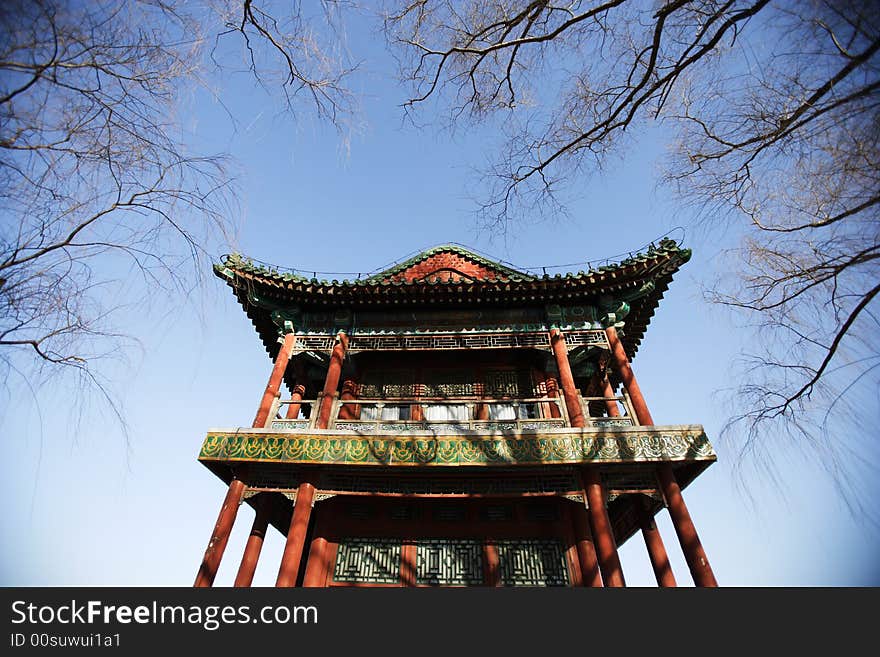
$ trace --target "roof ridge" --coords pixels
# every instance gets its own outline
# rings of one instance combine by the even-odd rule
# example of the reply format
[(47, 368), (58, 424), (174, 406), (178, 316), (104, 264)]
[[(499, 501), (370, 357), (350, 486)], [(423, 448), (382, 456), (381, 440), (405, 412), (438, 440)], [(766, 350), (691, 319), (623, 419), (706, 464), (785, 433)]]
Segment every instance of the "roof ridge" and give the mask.
[(631, 253), (629, 257), (614, 263), (609, 263), (595, 267), (591, 267), (585, 271), (538, 275), (515, 269), (476, 253), (461, 245), (451, 243), (434, 246), (422, 251), (402, 262), (374, 274), (355, 280), (320, 280), (316, 277), (301, 276), (291, 271), (284, 271), (280, 268), (266, 265), (237, 252), (223, 256), (220, 263), (214, 264), (213, 268), (216, 275), (230, 280), (233, 276), (233, 269), (287, 282), (300, 282), (326, 286), (334, 285), (379, 285), (395, 283), (386, 279), (432, 256), (445, 251), (452, 251), (481, 265), (493, 268), (503, 273), (512, 281), (534, 281), (588, 277), (615, 271), (621, 267), (652, 259), (662, 255), (670, 256), (677, 255), (679, 264), (686, 262), (691, 258), (691, 250), (683, 247), (671, 239), (661, 239), (656, 244), (652, 243), (645, 251)]

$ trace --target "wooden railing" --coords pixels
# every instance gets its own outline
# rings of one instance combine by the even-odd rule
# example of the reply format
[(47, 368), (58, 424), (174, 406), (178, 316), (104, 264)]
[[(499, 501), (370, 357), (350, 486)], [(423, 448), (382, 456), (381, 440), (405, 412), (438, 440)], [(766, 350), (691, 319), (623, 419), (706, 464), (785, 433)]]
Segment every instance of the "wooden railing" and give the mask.
[(570, 425), (562, 399), (554, 397), (541, 397), (510, 399), (466, 399), (426, 398), (422, 397), (409, 399), (377, 399), (335, 400), (331, 428), (373, 433), (394, 431), (404, 433), (424, 431), (474, 432), (500, 430), (534, 430), (542, 428), (562, 428)]
[[(490, 398), (475, 399), (417, 398), (383, 399), (341, 399), (334, 393), (328, 429), (347, 430), (359, 433), (400, 433), (445, 431), (454, 433), (507, 430), (524, 431), (571, 427), (563, 397), (539, 397), (512, 399)], [(304, 432), (315, 429), (318, 411), (324, 396), (321, 392), (317, 399), (277, 399), (272, 409), (268, 428), (284, 431)], [(629, 397), (625, 394), (618, 397), (581, 397), (581, 403), (586, 425), (596, 427), (623, 427), (636, 425)], [(621, 416), (590, 417), (588, 402), (610, 402), (618, 405)], [(300, 417), (289, 419), (284, 417), (290, 404), (300, 404)]]
[[(624, 389), (622, 395), (608, 398), (604, 397), (579, 397), (582, 411), (587, 426), (600, 427), (616, 427), (637, 426), (638, 424), (629, 396)], [(603, 406), (609, 402), (613, 402), (617, 408), (620, 415), (616, 416), (607, 415), (599, 417), (591, 417), (589, 410), (589, 402), (602, 402)]]

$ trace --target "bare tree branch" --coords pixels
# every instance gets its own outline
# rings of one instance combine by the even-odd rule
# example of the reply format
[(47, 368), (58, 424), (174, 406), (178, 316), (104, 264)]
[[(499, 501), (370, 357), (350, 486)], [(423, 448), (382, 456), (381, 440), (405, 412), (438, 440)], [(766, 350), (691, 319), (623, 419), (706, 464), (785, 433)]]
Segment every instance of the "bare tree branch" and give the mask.
[[(763, 440), (772, 445), (780, 434), (797, 436), (802, 445), (817, 446), (829, 420), (877, 425), (877, 403), (843, 404), (838, 392), (847, 390), (847, 402), (877, 389), (877, 325), (868, 323), (877, 302), (875, 285), (880, 273), (880, 5), (849, 0), (812, 0), (796, 3), (772, 3), (765, 0), (667, 0), (661, 3), (600, 1), (497, 3), (484, 1), (414, 0), (400, 3), (385, 18), (386, 31), (396, 48), (402, 79), (410, 85), (407, 113), (431, 102), (449, 107), (448, 125), (497, 119), (508, 136), (483, 178), (488, 192), (479, 204), (478, 219), (485, 228), (502, 233), (519, 222), (565, 212), (564, 190), (599, 167), (636, 130), (650, 121), (660, 121), (676, 136), (663, 178), (709, 222), (728, 223), (745, 218), (745, 240), (730, 260), (737, 280), (725, 280), (710, 292), (710, 299), (752, 316), (760, 351), (746, 361), (734, 416), (745, 426), (744, 455)], [(847, 469), (823, 451), (838, 475)]]

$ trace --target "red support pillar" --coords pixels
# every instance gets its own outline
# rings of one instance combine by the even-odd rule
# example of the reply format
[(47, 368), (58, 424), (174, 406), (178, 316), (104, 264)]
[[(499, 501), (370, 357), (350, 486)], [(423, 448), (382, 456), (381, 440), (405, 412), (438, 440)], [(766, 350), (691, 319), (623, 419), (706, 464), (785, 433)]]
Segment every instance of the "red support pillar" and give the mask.
[[(558, 385), (555, 378), (549, 377), (545, 379), (546, 392), (548, 398), (558, 398), (559, 394)], [(561, 417), (560, 409), (557, 403), (549, 403), (549, 411), (550, 417), (555, 418)]]
[(328, 579), (331, 575), (329, 559), (331, 558), (329, 545), (326, 536), (327, 532), (325, 527), (327, 518), (326, 513), (318, 513), (314, 526), (313, 533), (303, 579), (303, 587), (323, 587), (327, 585)]
[[(246, 485), (240, 479), (233, 479), (229, 488), (194, 584), (195, 587), (208, 587), (212, 585), (236, 517), (238, 508)], [(295, 338), (293, 331), (285, 335), (252, 426), (260, 429), (267, 424), (272, 406), (279, 393), (281, 383), (294, 346)]]
[(664, 463), (657, 468), (662, 491), (676, 532), (695, 584), (700, 587), (717, 587), (718, 585), (682, 496), (680, 489), (670, 464)]
[(286, 419), (296, 419), (299, 415), (301, 405), (301, 401), (305, 393), (305, 386), (301, 384), (296, 384), (293, 389), (291, 396), (291, 403), (287, 406)]
[(241, 563), (234, 583), (234, 587), (247, 587), (251, 586), (267, 529), (269, 520), (269, 500), (266, 493), (258, 495), (255, 508), (256, 512), (251, 531), (247, 541)]
[(625, 587), (625, 582), (609, 517), (607, 512), (604, 489), (597, 468), (589, 466), (585, 466), (582, 471), (584, 482), (584, 488), (588, 503), (590, 524), (603, 580), (606, 587)]
[(235, 477), (230, 484), (216, 523), (194, 583), (194, 587), (211, 587), (213, 583), (229, 538), (246, 484)]
[(560, 383), (572, 427), (583, 427), (585, 423), (581, 407), (579, 394), (575, 385), (572, 372), (568, 358), (568, 354), (564, 336), (558, 329), (551, 329), (550, 334), (550, 340), (559, 373)]
[(644, 540), (656, 579), (660, 587), (676, 587), (677, 585), (675, 577), (670, 565), (663, 541), (653, 517), (649, 511), (644, 499), (636, 499), (634, 503), (638, 514)]
[[(584, 487), (589, 507), (589, 519), (603, 581), (607, 587), (623, 587), (625, 583), (613, 534), (605, 503), (605, 496), (598, 470), (595, 466), (583, 466)], [(563, 334), (557, 328), (550, 331), (551, 344), (559, 373), (562, 390), (571, 425), (575, 427), (583, 427), (585, 423), (578, 392), (575, 386)]]
[[(356, 404), (343, 404), (339, 411), (339, 419), (356, 419), (360, 417), (360, 405)], [(352, 400), (357, 398), (356, 393), (357, 387), (354, 381), (348, 380), (343, 382), (340, 398), (343, 401)]]
[(275, 360), (274, 366), (253, 423), (253, 427), (261, 428), (266, 426), (272, 406), (279, 393), (282, 380), (292, 353), (295, 340), (294, 332), (289, 332), (284, 336), (282, 345)]
[(607, 413), (609, 417), (619, 417), (620, 413), (617, 402), (611, 398), (615, 397), (615, 393), (607, 376), (605, 376), (599, 381), (602, 389), (602, 396), (606, 398), (605, 404)]
[(483, 544), (482, 556), (484, 569), (484, 585), (490, 587), (501, 587), (500, 564), (500, 558), (498, 548), (496, 544), (489, 540)]
[(286, 543), (275, 587), (291, 587), (295, 586), (301, 562), (305, 540), (312, 508), (315, 490), (310, 483), (304, 482), (299, 485)]
[(404, 587), (416, 587), (418, 583), (417, 580), (417, 547), (415, 543), (404, 543), (401, 550), (401, 582)]
[(333, 348), (323, 390), (323, 394), (316, 428), (322, 429), (326, 429), (329, 423), (336, 391), (338, 386), (347, 347), (348, 339), (344, 332), (339, 331), (337, 338), (338, 341)]
[(594, 544), (589, 525), (589, 521), (586, 507), (582, 504), (578, 504), (572, 510), (572, 518), (577, 551), (582, 575), (583, 587), (602, 587), (603, 585)]
[(642, 425), (653, 425), (654, 423), (634, 374), (627, 356), (614, 326), (610, 326), (605, 330), (616, 369), (620, 376), (624, 386), (630, 397), (637, 421)]

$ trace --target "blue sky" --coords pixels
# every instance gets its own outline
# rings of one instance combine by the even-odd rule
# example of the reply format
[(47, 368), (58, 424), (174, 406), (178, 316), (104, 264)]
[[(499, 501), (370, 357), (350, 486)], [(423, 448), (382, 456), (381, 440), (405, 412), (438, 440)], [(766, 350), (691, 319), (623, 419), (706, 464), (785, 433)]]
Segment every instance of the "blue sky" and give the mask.
[[(399, 107), (406, 93), (390, 76), (393, 65), (381, 45), (369, 48), (358, 83), (366, 93), (360, 118), (364, 126), (345, 151), (336, 132), (306, 118), (295, 123), (246, 76), (228, 76), (222, 88), (224, 101), (238, 121), (235, 132), (225, 112), (202, 91), (189, 103), (182, 120), (198, 144), (231, 153), (238, 161), (241, 212), (234, 248), (267, 263), (318, 271), (371, 271), (418, 250), (441, 243), (457, 241), (523, 267), (581, 262), (627, 253), (678, 226), (685, 226), (685, 245), (695, 251), (660, 304), (633, 366), (658, 424), (702, 423), (720, 459), (685, 491), (685, 499), (721, 585), (880, 585), (880, 529), (852, 517), (824, 472), (794, 450), (778, 459), (779, 486), (745, 468), (743, 478), (734, 474), (735, 449), (718, 438), (727, 413), (720, 391), (732, 385), (731, 360), (748, 345), (735, 319), (703, 301), (703, 287), (717, 275), (718, 254), (736, 235), (696, 228), (694, 217), (654, 183), (665, 140), (660, 129), (649, 133), (600, 176), (579, 183), (569, 218), (519, 227), (504, 239), (476, 231), (466, 190), (477, 185), (471, 170), (491, 154), (495, 138), (491, 127), (455, 135), (406, 125)], [(272, 366), (249, 322), (226, 286), (209, 274), (203, 290), (189, 300), (157, 298), (148, 310), (135, 309), (120, 327), (139, 336), (141, 347), (114, 375), (124, 398), (128, 436), (95, 405), (84, 408), (78, 428), (69, 418), (70, 392), (45, 383), (38, 406), (23, 388), (0, 402), (6, 465), (0, 491), (7, 503), (0, 524), (0, 585), (191, 585), (226, 487), (195, 460), (207, 429), (249, 424)], [(643, 544), (638, 534), (622, 547), (621, 558), (629, 585), (655, 585)], [(216, 583), (232, 583), (253, 514), (243, 505)], [(284, 540), (273, 531), (267, 540), (254, 583), (273, 584)], [(662, 511), (657, 519), (680, 585), (692, 583), (667, 515)], [(352, 47), (367, 40), (367, 33), (355, 32)]]

